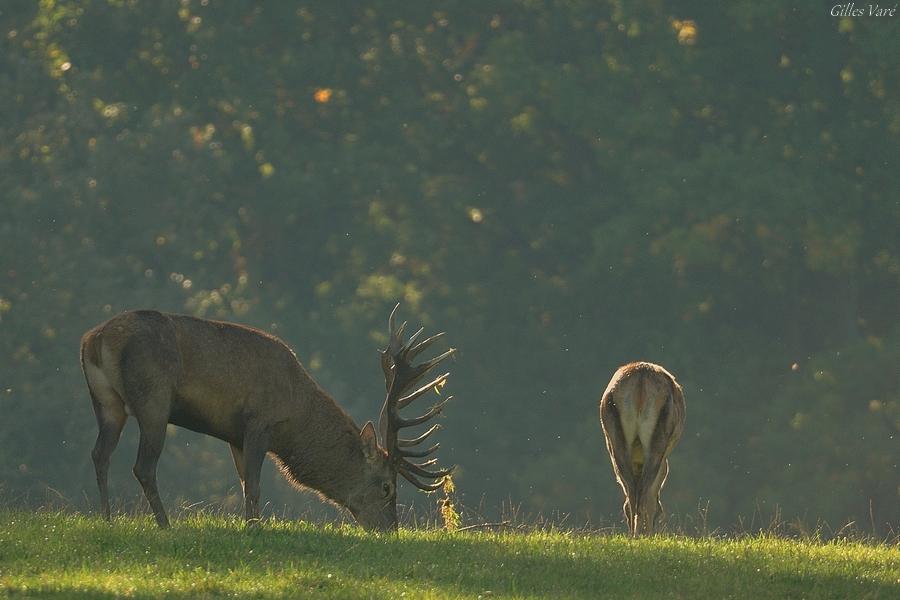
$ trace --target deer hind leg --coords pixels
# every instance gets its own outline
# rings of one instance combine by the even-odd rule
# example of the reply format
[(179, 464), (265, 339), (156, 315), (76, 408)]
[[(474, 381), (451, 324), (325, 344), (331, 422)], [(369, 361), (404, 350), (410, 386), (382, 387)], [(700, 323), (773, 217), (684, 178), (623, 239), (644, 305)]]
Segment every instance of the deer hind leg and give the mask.
[(665, 521), (665, 512), (660, 497), (661, 490), (666, 480), (668, 473), (668, 460), (664, 459), (659, 474), (654, 482), (651, 493), (657, 504), (657, 508), (652, 526), (653, 531), (659, 531), (662, 527)]
[(157, 482), (157, 465), (164, 445), (167, 425), (167, 420), (148, 416), (142, 420), (139, 417), (140, 438), (137, 458), (133, 470), (134, 475), (141, 485), (160, 528), (166, 528), (170, 525), (158, 491)]
[(110, 520), (111, 516), (108, 489), (108, 474), (110, 458), (118, 443), (127, 418), (124, 405), (121, 399), (109, 384), (99, 367), (86, 362), (85, 367), (86, 377), (98, 426), (98, 436), (91, 454), (95, 469), (100, 498), (101, 512), (104, 519)]
[(141, 485), (159, 526), (163, 528), (168, 527), (169, 522), (160, 497), (157, 485), (157, 465), (164, 446), (168, 421), (173, 397), (174, 375), (171, 370), (165, 368), (153, 353), (154, 348), (149, 348), (150, 356), (144, 351), (139, 351), (130, 356), (126, 355), (122, 364), (124, 399), (136, 418), (140, 428), (140, 437), (137, 457), (133, 470), (135, 476)]
[(601, 404), (600, 415), (602, 427), (604, 431), (607, 448), (617, 480), (624, 493), (625, 499), (623, 506), (623, 511), (630, 534), (634, 535), (635, 515), (637, 494), (636, 487), (637, 479), (633, 470), (632, 461), (629, 445), (625, 443), (625, 436), (621, 423), (619, 411), (611, 399)]

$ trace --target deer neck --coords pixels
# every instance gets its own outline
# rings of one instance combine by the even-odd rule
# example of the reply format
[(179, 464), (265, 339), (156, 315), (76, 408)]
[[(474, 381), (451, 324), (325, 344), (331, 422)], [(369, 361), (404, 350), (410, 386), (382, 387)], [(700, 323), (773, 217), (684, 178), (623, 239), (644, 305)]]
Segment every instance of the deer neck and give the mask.
[(302, 402), (297, 403), (298, 412), (280, 428), (271, 443), (272, 452), (284, 476), (294, 485), (314, 490), (326, 498), (345, 507), (351, 490), (364, 472), (365, 462), (360, 435), (360, 429), (327, 392), (316, 386), (306, 392)]

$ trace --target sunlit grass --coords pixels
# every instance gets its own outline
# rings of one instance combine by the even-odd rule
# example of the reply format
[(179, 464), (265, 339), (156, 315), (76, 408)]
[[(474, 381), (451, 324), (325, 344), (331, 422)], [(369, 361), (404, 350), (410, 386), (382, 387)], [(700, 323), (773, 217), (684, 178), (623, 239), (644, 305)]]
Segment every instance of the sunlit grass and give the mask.
[(323, 527), (293, 521), (271, 520), (248, 530), (238, 518), (197, 514), (175, 521), (171, 530), (159, 531), (150, 518), (119, 517), (110, 525), (94, 517), (67, 513), (0, 511), (0, 596), (88, 598), (138, 597), (210, 598), (223, 596), (261, 598), (604, 598), (896, 598), (900, 592), (900, 548), (852, 542), (810, 543), (764, 536), (739, 539), (661, 537), (635, 541), (622, 536), (558, 532), (515, 532), (404, 530), (395, 536), (367, 534), (354, 527)]

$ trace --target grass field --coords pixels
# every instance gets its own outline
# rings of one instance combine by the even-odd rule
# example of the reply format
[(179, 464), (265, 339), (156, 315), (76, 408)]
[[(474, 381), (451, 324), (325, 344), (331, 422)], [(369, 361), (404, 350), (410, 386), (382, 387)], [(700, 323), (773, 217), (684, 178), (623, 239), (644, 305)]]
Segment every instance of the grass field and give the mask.
[(257, 598), (670, 598), (900, 598), (900, 547), (843, 542), (818, 544), (766, 537), (731, 539), (661, 537), (634, 541), (621, 536), (549, 532), (522, 533), (403, 531), (396, 536), (367, 534), (353, 527), (322, 527), (291, 521), (269, 521), (249, 530), (236, 518), (197, 514), (174, 522), (171, 530), (159, 531), (149, 518), (119, 517), (110, 525), (94, 517), (65, 513), (0, 511), (0, 597), (32, 598), (186, 598), (240, 597)]

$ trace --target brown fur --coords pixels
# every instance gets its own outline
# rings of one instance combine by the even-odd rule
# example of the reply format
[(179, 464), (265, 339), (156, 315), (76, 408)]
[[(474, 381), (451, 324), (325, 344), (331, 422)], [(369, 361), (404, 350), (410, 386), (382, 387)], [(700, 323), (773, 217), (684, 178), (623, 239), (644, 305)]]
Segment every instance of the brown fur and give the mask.
[(135, 471), (161, 527), (169, 524), (156, 487), (156, 465), (164, 443), (167, 422), (229, 442), (244, 492), (246, 518), (253, 521), (259, 517), (259, 475), (264, 456), (270, 453), (292, 483), (312, 489), (351, 512), (364, 526), (386, 529), (396, 527), (395, 490), (391, 482), (397, 478), (385, 456), (378, 453), (371, 423), (362, 432), (345, 412), (311, 377), (284, 342), (266, 332), (236, 324), (144, 310), (123, 313), (87, 332), (82, 338), (81, 359), (100, 430), (93, 454), (104, 516), (109, 516), (107, 485), (108, 462), (128, 415), (135, 415), (142, 433)]
[(613, 376), (600, 400), (600, 419), (615, 474), (625, 496), (624, 512), (631, 535), (649, 534), (658, 528), (664, 512), (659, 497), (668, 473), (668, 457), (682, 434), (685, 420), (685, 404), (682, 390), (671, 374), (662, 367), (648, 362), (633, 362), (619, 368)]

